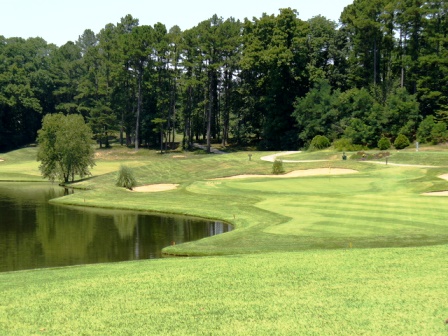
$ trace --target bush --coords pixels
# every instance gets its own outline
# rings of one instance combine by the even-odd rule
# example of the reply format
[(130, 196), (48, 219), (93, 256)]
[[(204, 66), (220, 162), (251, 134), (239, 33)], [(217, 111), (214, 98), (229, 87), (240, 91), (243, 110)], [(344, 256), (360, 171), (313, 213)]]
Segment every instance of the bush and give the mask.
[(132, 171), (128, 166), (122, 165), (121, 164), (117, 179), (116, 186), (121, 187), (128, 188), (126, 189), (132, 190), (137, 184), (137, 182)]
[(340, 151), (359, 151), (365, 149), (363, 146), (359, 145), (355, 145), (353, 144), (351, 139), (349, 138), (340, 138), (342, 139), (335, 140), (333, 143), (335, 150)]
[(318, 135), (313, 138), (309, 147), (310, 150), (318, 150), (327, 148), (331, 146), (329, 139), (325, 136)]
[(378, 142), (378, 148), (381, 150), (386, 150), (390, 148), (391, 147), (391, 143), (389, 139), (385, 137), (382, 137)]
[(403, 134), (399, 134), (395, 140), (394, 143), (395, 148), (399, 150), (407, 147), (410, 145), (410, 142), (408, 138), (404, 135)]
[(272, 171), (272, 173), (277, 175), (280, 174), (284, 173), (283, 162), (282, 160), (278, 159), (276, 159), (273, 164)]
[(373, 160), (380, 160), (386, 158), (390, 156), (390, 153), (388, 152), (380, 152), (376, 153), (361, 151), (358, 152), (350, 156), (350, 159), (353, 160), (366, 160), (364, 161)]

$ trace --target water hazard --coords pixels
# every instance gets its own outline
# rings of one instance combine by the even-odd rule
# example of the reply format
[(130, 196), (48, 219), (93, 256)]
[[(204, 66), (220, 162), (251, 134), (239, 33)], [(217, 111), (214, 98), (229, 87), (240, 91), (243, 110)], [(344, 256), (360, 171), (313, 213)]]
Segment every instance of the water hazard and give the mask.
[(35, 183), (0, 183), (0, 272), (39, 268), (145, 259), (160, 258), (162, 248), (171, 244), (192, 241), (231, 230), (230, 226), (221, 222), (214, 222), (190, 218), (148, 214), (139, 212), (108, 210), (50, 205), (47, 200), (64, 195), (68, 191), (56, 185)]

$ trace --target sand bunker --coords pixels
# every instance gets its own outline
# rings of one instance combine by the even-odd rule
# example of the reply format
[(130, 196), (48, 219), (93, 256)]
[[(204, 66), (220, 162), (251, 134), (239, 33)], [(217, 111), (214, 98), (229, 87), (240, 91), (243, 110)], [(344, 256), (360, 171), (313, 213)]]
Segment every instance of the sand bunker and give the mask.
[(0, 162), (3, 162), (5, 160), (1, 159), (0, 158)]
[[(428, 196), (448, 196), (448, 191), (439, 191), (437, 192), (432, 192), (424, 193), (421, 195)], [(444, 175), (437, 176), (442, 179), (448, 180), (448, 174), (444, 174)]]
[(172, 158), (186, 158), (186, 156), (184, 155), (176, 155), (172, 156)]
[(448, 191), (437, 191), (439, 192), (434, 192), (424, 193), (421, 195), (428, 196), (448, 196)]
[(311, 176), (334, 175), (340, 175), (353, 174), (358, 172), (352, 169), (332, 168), (320, 168), (316, 169), (299, 170), (293, 171), (286, 174), (278, 175), (239, 175), (221, 178), (217, 178), (213, 180), (233, 179), (256, 178), (262, 177), (277, 178), (285, 178), (302, 177)]
[(147, 185), (133, 188), (133, 190), (131, 191), (138, 192), (158, 192), (172, 190), (177, 188), (178, 186), (178, 184), (154, 184), (152, 185)]

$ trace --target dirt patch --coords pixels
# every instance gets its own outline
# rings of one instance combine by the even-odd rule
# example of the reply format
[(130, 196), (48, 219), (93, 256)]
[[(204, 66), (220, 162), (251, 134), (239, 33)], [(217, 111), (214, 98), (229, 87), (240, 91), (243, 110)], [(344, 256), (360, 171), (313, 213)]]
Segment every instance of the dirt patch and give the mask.
[(5, 159), (1, 159), (0, 157), (0, 162), (3, 162), (4, 160)]
[(213, 180), (233, 179), (256, 178), (262, 177), (277, 178), (285, 178), (302, 177), (311, 176), (334, 175), (343, 175), (357, 173), (357, 171), (352, 169), (332, 168), (319, 168), (317, 169), (297, 170), (286, 174), (278, 175), (239, 175), (221, 178), (217, 178)]
[(172, 156), (172, 158), (186, 158), (186, 156), (184, 155), (176, 155)]
[(178, 184), (155, 184), (151, 185), (147, 185), (133, 188), (133, 190), (131, 191), (138, 192), (160, 192), (164, 191), (173, 190), (177, 188), (178, 186)]

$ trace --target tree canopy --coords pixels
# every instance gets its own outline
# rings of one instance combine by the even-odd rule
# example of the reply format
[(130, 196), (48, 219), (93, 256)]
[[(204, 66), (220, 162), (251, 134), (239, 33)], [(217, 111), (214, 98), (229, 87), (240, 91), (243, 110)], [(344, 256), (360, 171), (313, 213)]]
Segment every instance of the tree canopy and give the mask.
[(37, 160), (41, 162), (39, 168), (44, 178), (48, 178), (52, 181), (57, 180), (66, 183), (70, 181), (74, 181), (76, 175), (82, 178), (90, 174), (89, 168), (94, 167), (94, 153), (91, 141), (92, 135), (90, 128), (86, 125), (82, 116), (78, 114), (74, 114), (65, 116), (61, 113), (57, 114), (49, 114), (45, 116), (42, 123), (42, 127), (38, 132), (38, 149)]
[[(439, 130), (446, 126), (448, 118), (448, 6), (445, 1), (354, 0), (341, 14), (339, 24), (320, 15), (304, 22), (296, 10), (289, 8), (280, 9), (278, 13), (241, 21), (216, 15), (183, 32), (177, 25), (169, 29), (162, 23), (140, 25), (139, 20), (127, 14), (117, 23), (109, 23), (98, 33), (86, 28), (77, 41), (69, 41), (61, 47), (48, 44), (41, 38), (0, 37), (0, 151), (15, 148), (34, 141), (44, 115), (57, 112), (81, 115), (90, 126), (98, 143), (107, 146), (110, 132), (119, 132), (121, 143), (138, 149), (142, 146), (171, 147), (177, 132), (183, 135), (182, 147), (186, 149), (199, 140), (210, 146), (211, 142), (244, 144), (253, 143), (261, 149), (295, 149), (308, 146), (316, 135), (326, 136), (331, 142), (344, 137), (359, 145), (374, 147), (383, 136), (393, 143), (400, 133), (414, 142), (421, 122), (431, 115)], [(166, 120), (162, 134), (156, 120)]]

